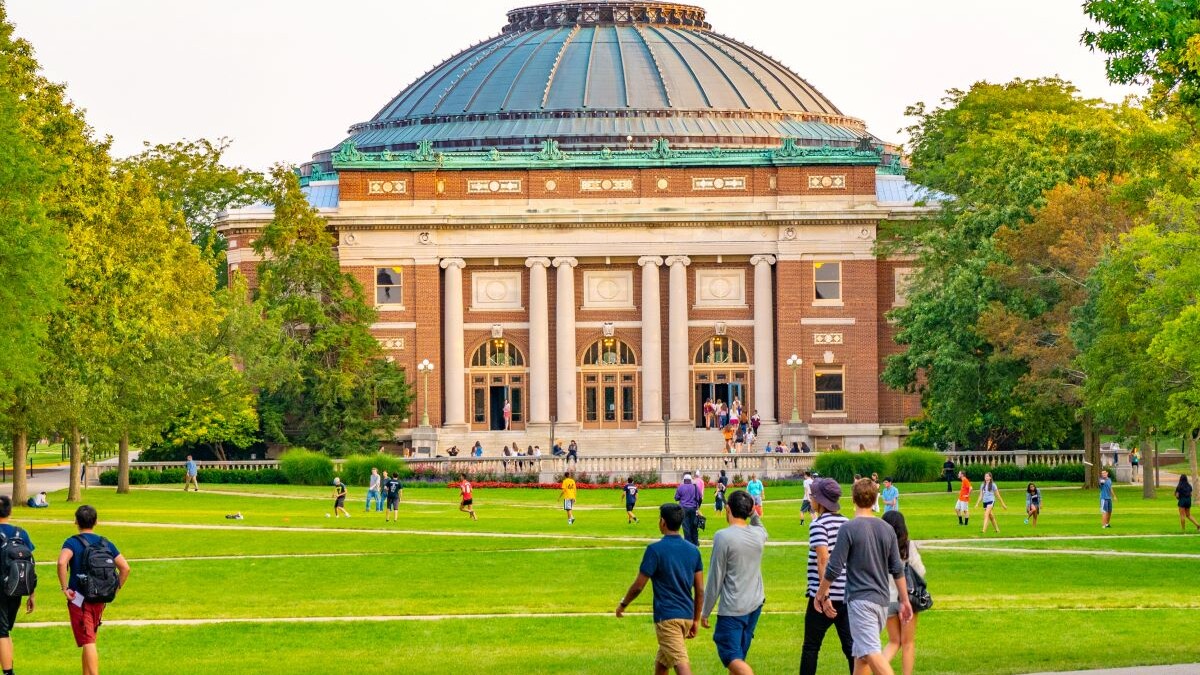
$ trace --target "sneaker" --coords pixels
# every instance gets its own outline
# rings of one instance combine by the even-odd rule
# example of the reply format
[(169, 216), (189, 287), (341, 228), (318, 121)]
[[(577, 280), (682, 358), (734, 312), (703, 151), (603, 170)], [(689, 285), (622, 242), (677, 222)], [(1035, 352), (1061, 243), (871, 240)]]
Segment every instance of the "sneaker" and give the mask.
[(1024, 524), (1028, 525), (1030, 521), (1029, 520), (1028, 518), (1027, 518), (1023, 520)]
[(570, 518), (568, 521), (568, 525), (572, 525), (575, 521), (575, 519), (574, 518)]

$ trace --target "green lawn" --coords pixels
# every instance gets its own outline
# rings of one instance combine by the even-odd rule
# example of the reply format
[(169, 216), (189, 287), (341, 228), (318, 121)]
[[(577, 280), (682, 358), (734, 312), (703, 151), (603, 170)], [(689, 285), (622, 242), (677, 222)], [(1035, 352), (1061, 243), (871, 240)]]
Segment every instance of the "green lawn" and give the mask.
[[(399, 524), (384, 524), (381, 514), (362, 512), (362, 488), (351, 490), (351, 520), (326, 518), (332, 503), (325, 488), (216, 485), (196, 495), (171, 486), (145, 486), (123, 496), (108, 488), (90, 488), (84, 498), (101, 512), (100, 531), (115, 541), (135, 567), (130, 585), (107, 611), (100, 647), (106, 672), (180, 673), (179, 654), (187, 654), (187, 672), (323, 672), (331, 661), (350, 671), (376, 666), (391, 654), (400, 672), (455, 673), (623, 673), (648, 671), (654, 650), (649, 590), (622, 621), (608, 615), (635, 574), (645, 544), (657, 538), (656, 505), (671, 498), (671, 490), (644, 490), (637, 525), (626, 525), (618, 490), (581, 490), (576, 525), (567, 526), (553, 489), (476, 490), (477, 523), (458, 512), (456, 489), (408, 489)], [(1023, 523), (1023, 498), (1015, 488), (1002, 490), (1011, 508), (998, 512), (1002, 534), (981, 535), (978, 511), (967, 528), (956, 524), (953, 495), (901, 484), (901, 503), (914, 537), (926, 542), (925, 561), (936, 607), (919, 620), (918, 671), (924, 673), (1018, 673), (1042, 670), (1200, 661), (1193, 641), (1200, 599), (1179, 589), (1193, 587), (1200, 556), (1200, 536), (1179, 535), (1174, 503), (1165, 487), (1156, 500), (1142, 500), (1139, 486), (1119, 488), (1113, 530), (1100, 530), (1097, 494), (1075, 488), (1045, 490), (1043, 520), (1036, 529)], [(767, 485), (766, 522), (772, 537), (763, 565), (768, 602), (749, 660), (760, 673), (795, 672), (802, 638), (807, 527), (798, 523), (800, 488)], [(37, 543), (43, 589), (37, 613), (22, 617), (14, 634), (19, 672), (77, 673), (77, 658), (50, 562), (61, 541), (72, 533), (70, 505), (58, 493), (49, 509), (16, 513)], [(722, 672), (708, 631), (690, 645), (695, 673)], [(844, 673), (835, 639), (829, 639), (821, 662), (823, 674)], [(190, 625), (121, 625), (129, 620), (201, 621)], [(702, 545), (724, 520), (712, 517)], [(1153, 651), (1143, 648), (1147, 630), (1157, 637)], [(318, 623), (289, 621), (332, 617)], [(224, 519), (238, 511), (244, 520)]]

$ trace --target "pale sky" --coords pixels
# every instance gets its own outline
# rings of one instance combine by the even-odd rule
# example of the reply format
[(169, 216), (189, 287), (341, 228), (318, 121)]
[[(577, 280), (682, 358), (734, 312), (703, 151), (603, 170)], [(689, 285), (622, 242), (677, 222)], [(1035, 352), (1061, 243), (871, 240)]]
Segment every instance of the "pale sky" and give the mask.
[[(208, 0), (7, 0), (9, 16), (19, 35), (31, 41), (49, 78), (67, 83), (70, 97), (88, 111), (88, 119), (99, 133), (113, 135), (118, 156), (139, 152), (143, 141), (160, 142), (202, 137), (231, 137), (230, 161), (262, 169), (276, 162), (299, 163), (342, 140), (349, 125), (369, 119), (398, 92), (431, 67), (472, 44), (498, 33), (512, 7), (538, 3), (515, 0)], [(974, 81), (1057, 75), (1074, 82), (1085, 95), (1117, 101), (1133, 90), (1107, 84), (1101, 58), (1078, 43), (1086, 22), (1078, 0), (692, 0), (707, 9), (712, 27), (779, 59), (819, 89), (845, 113), (865, 120), (876, 136), (901, 142), (905, 107), (917, 101), (936, 103), (948, 88), (968, 88)]]

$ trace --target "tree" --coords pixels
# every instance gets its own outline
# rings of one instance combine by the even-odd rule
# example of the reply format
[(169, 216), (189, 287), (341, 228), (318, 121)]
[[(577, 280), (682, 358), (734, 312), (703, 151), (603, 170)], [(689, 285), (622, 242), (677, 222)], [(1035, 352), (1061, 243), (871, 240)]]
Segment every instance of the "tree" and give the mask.
[(219, 285), (224, 283), (226, 242), (216, 229), (216, 222), (221, 212), (231, 208), (242, 207), (265, 199), (267, 187), (265, 179), (260, 173), (241, 167), (228, 167), (222, 161), (230, 145), (229, 139), (221, 138), (215, 142), (205, 139), (179, 141), (174, 143), (151, 145), (147, 142), (144, 152), (127, 159), (122, 163), (139, 165), (149, 173), (160, 196), (180, 210), (193, 241), (213, 267)]
[(341, 269), (333, 248), (335, 241), (324, 221), (308, 203), (292, 170), (278, 166), (272, 173), (273, 184), (270, 198), (275, 216), (256, 241), (254, 250), (262, 256), (256, 305), (267, 326), (277, 329), (273, 336), (262, 333), (262, 324), (247, 323), (247, 312), (235, 312), (228, 328), (242, 347), (236, 355), (259, 393), (259, 410), (267, 440), (302, 444), (340, 455), (374, 450), (380, 439), (389, 437), (410, 408), (412, 397), (402, 371), (383, 359), (381, 347), (368, 331), (376, 316), (359, 283)]
[(915, 256), (918, 268), (907, 296), (909, 304), (891, 313), (899, 325), (897, 339), (907, 351), (889, 358), (883, 377), (887, 385), (921, 393), (928, 428), (945, 430), (946, 439), (988, 449), (1011, 447), (1018, 443), (1045, 446), (1063, 442), (1072, 426), (1073, 412), (1067, 402), (1038, 396), (1018, 386), (1029, 368), (1021, 357), (995, 348), (980, 323), (993, 303), (1005, 301), (1008, 290), (987, 272), (1007, 262), (994, 236), (1001, 227), (1020, 229), (1045, 202), (1047, 190), (1085, 176), (1122, 175), (1141, 152), (1131, 141), (1131, 130), (1145, 125), (1145, 115), (1133, 109), (1080, 98), (1072, 86), (1057, 79), (1014, 80), (1004, 86), (980, 82), (967, 91), (952, 90), (939, 108), (929, 111), (921, 103), (909, 109), (918, 121), (910, 130), (913, 141), (911, 180), (952, 196), (932, 221), (898, 231), (896, 240), (881, 242), (881, 251), (899, 250)]
[(1086, 0), (1083, 4), (1085, 12), (1100, 25), (1099, 30), (1086, 30), (1081, 38), (1084, 44), (1105, 54), (1108, 78), (1114, 82), (1125, 84), (1151, 84), (1151, 100), (1161, 107), (1173, 107), (1176, 102), (1189, 107), (1200, 106), (1200, 0)]

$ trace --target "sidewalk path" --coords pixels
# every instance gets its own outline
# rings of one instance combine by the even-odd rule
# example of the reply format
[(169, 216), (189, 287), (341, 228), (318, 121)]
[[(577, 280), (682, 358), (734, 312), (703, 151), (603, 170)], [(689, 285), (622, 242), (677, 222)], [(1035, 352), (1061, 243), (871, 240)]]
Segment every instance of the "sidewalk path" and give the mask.
[[(60, 466), (43, 468), (35, 466), (34, 477), (27, 479), (27, 494), (34, 495), (42, 491), (49, 493), (61, 490), (66, 490), (69, 486), (70, 466)], [(11, 481), (0, 485), (0, 494), (12, 496), (12, 485)], [(114, 467), (118, 465), (118, 457), (113, 457), (99, 462), (99, 466)], [(137, 458), (138, 452), (130, 452), (131, 461)]]
[(1127, 668), (1062, 672), (1052, 673), (1033, 673), (1028, 675), (1194, 675), (1200, 672), (1200, 664), (1179, 664), (1181, 665), (1157, 666), (1143, 666)]

